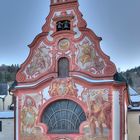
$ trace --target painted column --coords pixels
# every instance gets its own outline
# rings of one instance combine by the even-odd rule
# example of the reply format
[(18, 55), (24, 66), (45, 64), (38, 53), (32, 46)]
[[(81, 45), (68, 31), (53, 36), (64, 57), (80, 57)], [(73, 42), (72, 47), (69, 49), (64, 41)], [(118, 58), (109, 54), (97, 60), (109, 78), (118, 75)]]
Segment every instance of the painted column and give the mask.
[(119, 93), (120, 95), (119, 91), (115, 90), (113, 92), (113, 122), (112, 120), (113, 124), (113, 140), (120, 140), (120, 108), (119, 97)]
[(127, 122), (127, 103), (125, 101), (125, 140), (128, 140), (128, 132), (127, 127), (128, 129)]

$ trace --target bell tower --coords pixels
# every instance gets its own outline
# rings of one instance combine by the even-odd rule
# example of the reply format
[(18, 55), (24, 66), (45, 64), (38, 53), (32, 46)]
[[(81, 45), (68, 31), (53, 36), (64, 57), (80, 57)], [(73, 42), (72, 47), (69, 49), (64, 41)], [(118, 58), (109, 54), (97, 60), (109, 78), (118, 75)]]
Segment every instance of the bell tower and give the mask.
[(124, 116), (126, 101), (126, 83), (115, 81), (114, 77), (116, 74), (116, 66), (105, 53), (101, 50), (100, 45), (101, 37), (98, 37), (91, 29), (87, 28), (87, 24), (78, 8), (79, 4), (77, 0), (51, 0), (49, 16), (48, 14), (46, 21), (42, 28), (42, 32), (36, 36), (32, 43), (29, 45), (30, 53), (26, 61), (21, 66), (16, 76), (17, 85), (13, 88), (14, 95), (16, 99), (16, 108), (15, 112), (16, 116), (16, 140), (40, 140), (124, 140), (125, 124), (125, 114)]
[(77, 2), (77, 0), (51, 0), (51, 5), (62, 4), (64, 3)]

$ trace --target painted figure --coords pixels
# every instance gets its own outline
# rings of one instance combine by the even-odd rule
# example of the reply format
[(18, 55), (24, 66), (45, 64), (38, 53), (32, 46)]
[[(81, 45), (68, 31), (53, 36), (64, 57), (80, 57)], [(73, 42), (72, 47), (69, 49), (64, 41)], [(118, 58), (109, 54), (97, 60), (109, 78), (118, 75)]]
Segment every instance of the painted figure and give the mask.
[(86, 37), (76, 46), (78, 50), (77, 51), (77, 63), (80, 68), (84, 70), (87, 70), (94, 74), (103, 74), (104, 72), (105, 67), (105, 65), (106, 67), (105, 62), (101, 56), (100, 56), (95, 48), (94, 43), (90, 41), (88, 37)]
[(78, 91), (75, 84), (71, 79), (67, 78), (68, 79), (58, 79), (52, 82), (51, 87), (50, 85), (49, 92), (50, 96), (63, 96), (68, 95), (73, 96), (77, 96), (77, 91)]
[(77, 62), (79, 67), (82, 69), (86, 70), (87, 69), (88, 69), (93, 66), (94, 62), (95, 54), (94, 48), (90, 45), (88, 40), (85, 39), (82, 43), (83, 44), (79, 44), (78, 47), (78, 62)]
[(26, 74), (28, 78), (29, 79), (37, 77), (38, 75), (48, 70), (51, 65), (51, 58), (49, 54), (50, 53), (50, 49), (45, 46), (42, 45), (42, 46), (37, 49), (34, 56), (33, 56), (32, 60), (28, 66), (27, 66), (26, 70)]
[(92, 136), (96, 135), (96, 122), (95, 124), (96, 120), (96, 119), (93, 114), (92, 107), (92, 101), (90, 99), (90, 95), (88, 95), (87, 98), (87, 104), (88, 108), (87, 117), (87, 121), (89, 122), (90, 132), (91, 137)]
[(23, 108), (21, 112), (21, 133), (22, 131), (23, 135), (27, 135), (32, 133), (32, 129), (34, 126), (35, 121), (37, 116), (37, 111), (35, 102), (33, 98), (29, 96), (28, 95), (25, 99)]
[[(111, 127), (111, 120), (110, 116), (111, 110), (111, 104), (103, 99), (102, 94), (98, 94), (95, 96), (95, 100), (91, 100), (90, 97), (90, 95), (88, 95), (87, 102), (88, 110), (87, 115), (87, 119), (89, 122), (90, 129), (91, 131), (91, 135), (93, 136), (97, 135), (96, 129), (98, 125), (99, 131), (99, 135), (103, 135), (103, 125), (105, 124), (109, 130)], [(97, 125), (96, 123), (97, 121)]]
[(99, 72), (101, 72), (105, 67), (105, 65), (103, 59), (102, 59), (98, 56), (96, 56), (94, 65), (95, 65), (96, 70)]
[(81, 47), (83, 47), (82, 50), (82, 54), (80, 58), (80, 61), (82, 62), (83, 66), (84, 64), (92, 61), (92, 51), (89, 45), (87, 44), (85, 44)]
[(57, 82), (53, 82), (51, 85), (50, 90), (49, 89), (50, 96), (55, 96), (57, 92), (58, 87), (58, 83)]
[(76, 86), (73, 81), (69, 80), (68, 81), (68, 85), (69, 95), (73, 96), (77, 96), (77, 91), (78, 91), (76, 87)]

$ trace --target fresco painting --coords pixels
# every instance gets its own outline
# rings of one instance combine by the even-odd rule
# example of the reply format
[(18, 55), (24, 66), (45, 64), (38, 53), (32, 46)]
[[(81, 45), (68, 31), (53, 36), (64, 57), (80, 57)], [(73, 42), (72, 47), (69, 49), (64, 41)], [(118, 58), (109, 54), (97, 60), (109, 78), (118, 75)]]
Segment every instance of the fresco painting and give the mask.
[(75, 84), (72, 79), (73, 78), (67, 78), (65, 79), (59, 79), (53, 80), (53, 81), (50, 87), (49, 92), (50, 96), (66, 96), (64, 95), (71, 96), (77, 96), (77, 89)]
[[(100, 45), (101, 37), (99, 37), (91, 30), (87, 28), (87, 24), (78, 8), (79, 4), (77, 0), (69, 0), (65, 1), (59, 0), (51, 0), (50, 11), (45, 23), (42, 28), (42, 32), (37, 36), (29, 46), (30, 48), (30, 53), (27, 59), (21, 66), (16, 76), (16, 81), (17, 83), (12, 91), (13, 91), (16, 101), (15, 105), (17, 105), (16, 112), (16, 136), (16, 140), (112, 140), (117, 137), (117, 140), (124, 140), (125, 125), (119, 120), (124, 120), (124, 103), (126, 99), (124, 93), (124, 89), (127, 89), (126, 83), (116, 82), (113, 76), (116, 76), (117, 72), (115, 64), (111, 62), (109, 57), (102, 51)], [(62, 119), (61, 124), (56, 126), (59, 128), (49, 127), (53, 130), (49, 131), (48, 124), (42, 121), (43, 115), (47, 109), (49, 110), (48, 117), (43, 117), (50, 122), (58, 121), (58, 117)], [(67, 73), (61, 77), (59, 69), (61, 64), (65, 67), (66, 63), (59, 63), (64, 59), (68, 61)], [(70, 24), (70, 29), (65, 30), (67, 28), (59, 28), (64, 30), (57, 30), (59, 21), (63, 23), (68, 20)], [(75, 130), (72, 121), (76, 118), (80, 118), (79, 124)], [(60, 132), (61, 126), (65, 126), (67, 124), (72, 128), (65, 131)], [(56, 103), (61, 104), (61, 102), (65, 104), (64, 108), (57, 109)], [(113, 91), (113, 90), (120, 91), (116, 98)], [(54, 117), (49, 116), (51, 111)], [(117, 103), (117, 108), (113, 105)], [(117, 120), (117, 126), (114, 121)], [(117, 117), (113, 114), (118, 114)], [(67, 117), (69, 115), (71, 119)]]
[(20, 133), (22, 140), (26, 140), (30, 139), (31, 135), (33, 138), (34, 134), (33, 131), (34, 133), (36, 129), (35, 126), (36, 120), (38, 116), (38, 111), (40, 107), (42, 104), (42, 96), (41, 94), (37, 95), (39, 94), (32, 94), (30, 95), (26, 94), (28, 95), (23, 95), (22, 98), (22, 106), (20, 118), (21, 120)]
[(93, 74), (97, 74), (98, 73), (102, 74), (104, 73), (105, 63), (104, 61), (99, 55), (95, 49), (95, 45), (90, 41), (88, 37), (86, 37), (76, 46), (78, 50), (77, 51), (77, 63), (80, 68), (80, 69), (85, 70), (87, 70), (93, 73)]
[[(102, 140), (108, 140), (109, 132), (111, 128), (111, 104), (108, 97), (109, 93), (109, 89), (105, 88), (106, 89), (87, 88), (85, 87), (81, 89), (79, 89), (80, 86), (71, 78), (60, 78), (53, 80), (50, 85), (51, 86), (46, 88), (49, 90), (42, 90), (45, 91), (49, 92), (45, 94), (50, 94), (50, 99), (54, 97), (55, 96), (61, 97), (65, 96), (69, 97), (70, 96), (74, 97), (82, 101), (87, 106), (87, 110), (86, 115), (87, 116), (86, 125), (84, 125), (82, 129), (83, 129), (84, 134), (81, 138), (81, 136), (76, 140), (98, 140), (99, 138)], [(42, 126), (38, 126), (37, 122), (39, 109), (41, 108), (43, 104), (47, 101), (45, 98), (45, 101), (42, 93), (44, 92), (39, 92), (41, 93), (27, 94), (23, 95), (22, 98), (21, 107), (22, 105), (21, 114), (21, 125), (20, 129), (21, 139), (24, 140), (39, 140), (40, 137), (41, 139), (42, 140), (47, 140), (47, 135), (45, 134)], [(65, 140), (69, 139), (68, 140), (71, 138), (60, 138), (60, 139)], [(81, 96), (77, 96), (77, 92), (78, 94)], [(79, 94), (78, 91), (80, 92)]]
[(39, 76), (37, 75), (39, 75), (47, 71), (51, 66), (51, 58), (50, 51), (51, 51), (50, 47), (47, 46), (43, 43), (40, 44), (40, 45), (35, 51), (31, 61), (28, 65), (25, 70), (26, 78), (29, 79), (35, 78)]
[(109, 132), (111, 129), (111, 112), (112, 106), (108, 99), (109, 90), (107, 89), (85, 89), (82, 94), (83, 100), (84, 101), (86, 102), (88, 108), (87, 109), (87, 119), (89, 126), (89, 137), (95, 138), (98, 137), (102, 138), (107, 137), (109, 136)]

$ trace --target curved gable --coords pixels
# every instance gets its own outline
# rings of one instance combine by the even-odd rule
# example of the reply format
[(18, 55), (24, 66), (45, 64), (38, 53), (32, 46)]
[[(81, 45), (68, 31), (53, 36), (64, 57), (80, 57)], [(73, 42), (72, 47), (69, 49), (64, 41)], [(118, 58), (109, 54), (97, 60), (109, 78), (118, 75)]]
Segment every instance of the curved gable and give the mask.
[[(44, 25), (42, 29), (42, 34), (38, 35), (30, 46), (30, 53), (28, 58), (22, 66), (21, 64), (21, 68), (17, 74), (16, 80), (19, 82), (25, 82), (25, 83), (38, 81), (47, 77), (58, 77), (58, 62), (60, 58), (65, 57), (69, 60), (69, 75), (72, 76), (80, 75), (94, 79), (113, 79), (114, 74), (116, 73), (116, 69), (115, 65), (111, 62), (109, 57), (103, 53), (100, 48), (100, 44), (101, 38), (96, 36), (96, 34), (86, 27), (86, 23), (81, 14), (79, 10), (77, 1), (73, 1), (71, 5), (66, 3), (65, 6), (52, 4), (50, 14), (46, 19), (46, 23)], [(65, 29), (58, 31), (57, 22), (65, 21), (61, 24)], [(70, 21), (69, 29), (65, 28), (67, 27), (67, 23), (63, 23), (66, 21)]]

